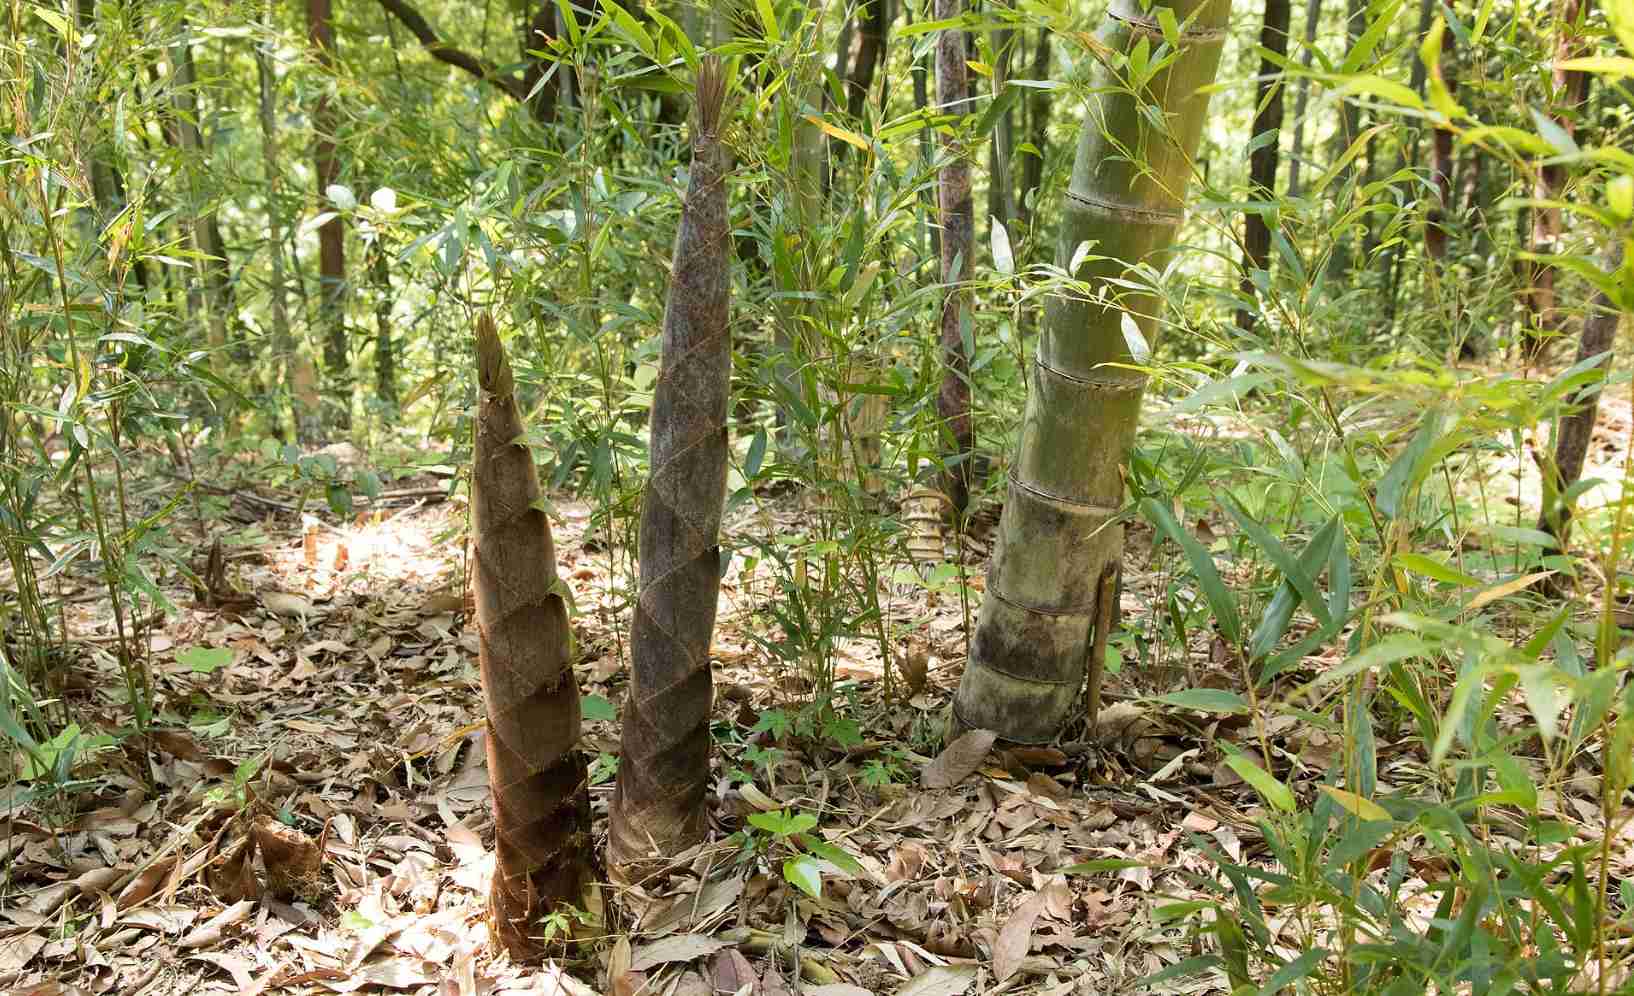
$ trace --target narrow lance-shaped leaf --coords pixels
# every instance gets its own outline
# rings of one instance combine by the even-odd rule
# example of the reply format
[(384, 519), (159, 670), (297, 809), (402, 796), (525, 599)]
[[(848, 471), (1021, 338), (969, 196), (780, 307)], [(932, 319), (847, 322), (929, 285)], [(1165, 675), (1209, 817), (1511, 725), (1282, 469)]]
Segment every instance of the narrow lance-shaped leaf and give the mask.
[(640, 536), (640, 591), (631, 628), (632, 681), (624, 711), (621, 758), (611, 815), (609, 867), (616, 880), (637, 878), (650, 858), (666, 858), (700, 841), (704, 833), (712, 685), (708, 654), (715, 618), (721, 568), (718, 535), (725, 497), (728, 452), (726, 427), (730, 369), (727, 154), (719, 137), (726, 85), (719, 59), (704, 58), (698, 74), (690, 177), (674, 253), (662, 337), (662, 357), (650, 415), (651, 471), (643, 502)]
[(538, 953), (536, 919), (560, 905), (587, 908), (586, 890), (595, 888), (590, 859), (591, 826), (585, 759), (576, 749), (581, 723), (578, 689), (570, 666), (570, 638), (567, 609), (556, 573), (553, 546), (530, 449), (518, 442), (524, 430), (515, 399), (513, 375), (491, 318), (483, 314), (476, 325), (480, 397), (473, 458), (472, 497), (473, 579), (482, 686), (487, 712), (487, 757), (496, 823), (496, 865), (489, 895), (495, 938), (517, 959)]

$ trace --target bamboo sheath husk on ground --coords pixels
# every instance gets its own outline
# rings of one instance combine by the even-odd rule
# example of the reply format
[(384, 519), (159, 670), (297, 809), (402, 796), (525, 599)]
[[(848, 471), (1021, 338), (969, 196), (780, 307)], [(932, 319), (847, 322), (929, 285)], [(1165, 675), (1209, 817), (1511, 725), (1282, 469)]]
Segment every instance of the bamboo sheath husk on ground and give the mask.
[(585, 760), (576, 749), (581, 725), (579, 694), (571, 668), (567, 610), (556, 572), (552, 541), (530, 450), (519, 441), (524, 430), (515, 400), (512, 373), (491, 318), (484, 314), (476, 325), (480, 399), (474, 451), (472, 490), (473, 581), (482, 686), (487, 712), (486, 746), (496, 825), (496, 866), (489, 894), (495, 939), (517, 959), (539, 953), (535, 920), (561, 905), (595, 908), (585, 899), (594, 882), (591, 864), (591, 824)]
[(632, 681), (623, 710), (622, 751), (611, 815), (609, 869), (616, 882), (637, 879), (649, 868), (648, 858), (665, 859), (701, 840), (706, 828), (704, 800), (708, 775), (709, 723), (712, 689), (709, 656), (721, 571), (718, 535), (725, 497), (730, 366), (727, 155), (719, 137), (725, 86), (719, 61), (705, 58), (697, 82), (690, 177), (674, 253), (662, 335), (662, 357), (651, 410), (651, 471), (643, 502), (639, 542), (640, 590), (631, 628)]
[[(1103, 572), (1121, 558), (1124, 535), (1116, 517), (1123, 498), (1121, 469), (1137, 426), (1145, 375), (1136, 369), (1124, 329), (1126, 315), (1149, 343), (1155, 338), (1159, 301), (1109, 284), (1137, 262), (1161, 265), (1183, 216), (1183, 199), (1209, 100), (1203, 89), (1214, 80), (1229, 13), (1229, 0), (1181, 0), (1171, 6), (1182, 28), (1178, 55), (1136, 95), (1102, 62), (1096, 71), (1061, 222), (1057, 261), (1065, 268), (1085, 240), (1094, 248), (1074, 275), (1106, 299), (1062, 295), (1050, 299), (1031, 371), (1029, 395), (970, 658), (953, 706), (958, 724), (993, 730), (1008, 741), (1040, 742), (1052, 739), (1069, 717), (1084, 676)], [(1158, 18), (1131, 0), (1114, 0), (1097, 37), (1112, 51), (1129, 52), (1143, 40), (1155, 48), (1164, 38)]]

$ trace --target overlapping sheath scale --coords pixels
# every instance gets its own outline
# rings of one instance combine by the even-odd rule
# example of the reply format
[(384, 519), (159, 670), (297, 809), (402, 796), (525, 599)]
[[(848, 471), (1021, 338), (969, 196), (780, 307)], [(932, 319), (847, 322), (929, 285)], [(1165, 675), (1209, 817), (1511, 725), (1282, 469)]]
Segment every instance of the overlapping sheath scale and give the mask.
[(583, 756), (575, 750), (582, 724), (578, 691), (570, 666), (568, 616), (558, 585), (548, 520), (538, 505), (539, 487), (530, 450), (517, 442), (522, 432), (510, 368), (491, 320), (485, 314), (478, 321), (477, 347), (481, 395), (474, 452), (472, 508), (473, 574), (481, 676), (487, 715), (487, 754), (496, 824), (496, 867), (489, 896), (495, 938), (517, 959), (539, 952), (537, 918), (559, 905), (583, 906), (585, 890), (592, 880), (588, 786)]
[(640, 591), (631, 630), (632, 682), (623, 710), (622, 751), (611, 817), (609, 866), (616, 879), (635, 877), (650, 857), (671, 855), (701, 840), (705, 829), (704, 797), (708, 774), (711, 679), (708, 661), (720, 576), (718, 533), (725, 493), (730, 359), (726, 155), (718, 134), (725, 85), (718, 62), (706, 59), (698, 79), (690, 177), (675, 248), (662, 337), (662, 358), (651, 411), (651, 472), (643, 503), (639, 541)]

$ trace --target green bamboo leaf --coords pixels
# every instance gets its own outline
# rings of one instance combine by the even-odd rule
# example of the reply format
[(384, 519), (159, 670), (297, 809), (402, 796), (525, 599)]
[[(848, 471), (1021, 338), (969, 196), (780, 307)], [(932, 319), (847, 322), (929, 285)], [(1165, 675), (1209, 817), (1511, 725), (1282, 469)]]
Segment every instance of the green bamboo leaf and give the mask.
[(1564, 676), (1552, 662), (1540, 662), (1519, 668), (1519, 680), (1527, 706), (1537, 723), (1540, 736), (1545, 743), (1552, 742), (1558, 733), (1560, 717), (1570, 699), (1570, 692), (1562, 686)]
[(1293, 794), (1284, 784), (1243, 754), (1226, 758), (1227, 765), (1240, 776), (1267, 801), (1280, 810), (1291, 813), (1297, 809)]
[(1540, 133), (1556, 153), (1564, 156), (1580, 154), (1580, 150), (1572, 136), (1558, 123), (1534, 107), (1529, 109), (1532, 118)]
[(1626, 52), (1634, 56), (1634, 0), (1607, 0), (1606, 11), (1613, 30)]
[(1564, 60), (1555, 64), (1555, 68), (1567, 71), (1588, 72), (1621, 78), (1634, 76), (1634, 58), (1615, 56), (1592, 56)]
[(1473, 144), (1489, 140), (1494, 141), (1522, 154), (1537, 155), (1547, 155), (1552, 153), (1552, 148), (1546, 141), (1531, 132), (1511, 126), (1495, 125), (1486, 125), (1466, 129), (1459, 137), (1459, 145)]
[(581, 701), (581, 712), (583, 720), (594, 721), (612, 721), (616, 719), (616, 710), (612, 703), (604, 696), (591, 694), (582, 696)]
[(833, 865), (848, 875), (859, 877), (866, 877), (866, 870), (857, 858), (843, 849), (809, 833), (803, 833), (796, 836), (797, 842), (811, 854)]
[(1250, 710), (1249, 703), (1239, 694), (1222, 689), (1196, 688), (1173, 692), (1156, 697), (1156, 701), (1172, 706), (1204, 712), (1227, 714), (1247, 714)]
[[(1319, 596), (1310, 573), (1306, 569), (1269, 530), (1251, 516), (1229, 492), (1222, 492), (1220, 496), (1221, 503), (1243, 531), (1277, 568), (1302, 598), (1307, 608), (1322, 626), (1327, 626), (1331, 620), (1327, 607)], [(1323, 548), (1318, 555), (1318, 563), (1325, 559), (1327, 551)]]
[(1484, 584), (1483, 580), (1426, 555), (1415, 553), (1402, 553), (1393, 558), (1396, 565), (1412, 573), (1439, 581), (1463, 587), (1478, 587)]
[[(1251, 635), (1249, 641), (1249, 655), (1251, 660), (1258, 660), (1270, 652), (1285, 634), (1301, 595), (1285, 575), (1267, 606), (1259, 624)], [(1343, 538), (1339, 531), (1340, 516), (1335, 515), (1320, 529), (1300, 555), (1299, 566), (1308, 575), (1313, 575), (1320, 570), (1324, 562), (1331, 559), (1331, 552), (1336, 541), (1343, 548)], [(1334, 608), (1330, 598), (1328, 624), (1332, 623)]]
[(1211, 556), (1190, 532), (1179, 526), (1166, 506), (1155, 498), (1146, 498), (1140, 503), (1143, 513), (1161, 533), (1166, 535), (1181, 547), (1191, 565), (1217, 623), (1229, 642), (1235, 647), (1241, 644), (1241, 622), (1236, 599), (1221, 578)]
[(1478, 692), (1482, 691), (1487, 668), (1477, 663), (1466, 665), (1458, 679), (1446, 712), (1442, 719), (1432, 750), (1431, 764), (1436, 767), (1443, 763), (1464, 720)]
[(1406, 85), (1374, 75), (1369, 74), (1349, 77), (1340, 88), (1340, 93), (1360, 93), (1376, 97), (1387, 102), (1417, 110), (1423, 110), (1423, 102), (1416, 92)]
[(1425, 413), (1413, 438), (1392, 463), (1378, 484), (1376, 497), (1380, 510), (1393, 519), (1402, 512), (1401, 503), (1420, 477), (1419, 467), (1422, 459), (1441, 434), (1442, 415), (1439, 410), (1433, 409)]
[(1100, 874), (1119, 871), (1127, 869), (1147, 867), (1146, 863), (1127, 859), (1098, 859), (1078, 863), (1059, 869), (1060, 874), (1075, 875)]
[(1397, 0), (1377, 12), (1365, 31), (1360, 36), (1347, 55), (1341, 67), (1341, 73), (1348, 74), (1356, 73), (1367, 61), (1394, 23), (1402, 1)]
[(1322, 961), (1328, 957), (1329, 951), (1325, 948), (1318, 947), (1307, 950), (1294, 960), (1285, 964), (1267, 980), (1259, 990), (1259, 996), (1274, 996), (1296, 982), (1309, 976)]
[(176, 653), (176, 661), (196, 673), (209, 674), (232, 663), (235, 652), (230, 648), (192, 647)]
[(800, 855), (784, 860), (783, 873), (785, 880), (813, 898), (821, 898), (821, 869), (817, 861), (808, 856)]
[(781, 36), (780, 27), (772, 3), (768, 0), (755, 0), (755, 7), (760, 20), (764, 35), (770, 43), (777, 44), (781, 42)]

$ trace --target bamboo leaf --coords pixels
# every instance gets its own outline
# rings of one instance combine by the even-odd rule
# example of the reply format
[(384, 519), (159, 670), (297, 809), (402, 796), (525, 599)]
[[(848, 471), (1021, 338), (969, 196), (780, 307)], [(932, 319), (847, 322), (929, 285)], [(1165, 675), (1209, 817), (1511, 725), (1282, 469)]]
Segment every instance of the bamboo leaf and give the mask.
[[(1249, 655), (1251, 660), (1257, 660), (1269, 653), (1286, 632), (1301, 595), (1286, 574), (1267, 606), (1258, 625), (1249, 640)], [(1319, 572), (1323, 564), (1330, 559), (1335, 542), (1343, 547), (1343, 537), (1339, 533), (1339, 515), (1334, 515), (1318, 532), (1300, 555), (1298, 565), (1308, 576)], [(1334, 608), (1330, 601), (1328, 608), (1328, 622), (1332, 622)]]
[(1378, 76), (1369, 74), (1348, 77), (1339, 89), (1341, 93), (1359, 93), (1372, 96), (1391, 103), (1421, 111), (1424, 107), (1422, 99), (1407, 85)]
[(1634, 0), (1608, 0), (1606, 7), (1607, 16), (1613, 30), (1626, 52), (1634, 56)]
[(1014, 274), (1014, 259), (1011, 244), (1005, 227), (997, 217), (992, 217), (990, 226), (992, 250), (995, 266), (1003, 275), (1010, 276)]
[(1558, 123), (1534, 107), (1529, 109), (1532, 118), (1540, 133), (1557, 154), (1564, 156), (1580, 154), (1580, 150), (1572, 136)]
[(1150, 358), (1151, 352), (1150, 346), (1133, 315), (1125, 310), (1120, 317), (1120, 327), (1127, 347), (1131, 357), (1136, 363), (1144, 363)]
[(1240, 754), (1226, 758), (1227, 765), (1240, 776), (1266, 800), (1276, 808), (1286, 812), (1294, 812), (1297, 808), (1292, 792), (1285, 785), (1246, 756)]
[(1402, 553), (1393, 558), (1396, 565), (1415, 574), (1462, 587), (1477, 587), (1484, 583), (1481, 579), (1425, 555), (1416, 553)]
[(1466, 608), (1470, 611), (1477, 610), (1492, 602), (1533, 586), (1538, 582), (1556, 573), (1556, 571), (1550, 570), (1524, 575), (1492, 586), (1478, 593), (1470, 602)]
[(832, 124), (821, 117), (816, 115), (805, 115), (806, 119), (815, 125), (826, 134), (849, 144), (866, 153), (872, 153), (872, 148), (867, 139), (855, 132)]
[(1222, 492), (1220, 497), (1221, 503), (1243, 531), (1277, 568), (1303, 599), (1307, 608), (1324, 627), (1331, 621), (1327, 607), (1319, 596), (1311, 576), (1302, 565), (1272, 533), (1250, 515), (1230, 493)]
[(1320, 785), (1320, 790), (1329, 796), (1343, 809), (1362, 820), (1371, 822), (1392, 820), (1390, 813), (1374, 801), (1352, 792), (1327, 785)]
[(1620, 78), (1634, 76), (1634, 58), (1619, 56), (1591, 56), (1565, 60), (1555, 63), (1555, 68), (1566, 71), (1588, 72)]
[(769, 42), (776, 44), (782, 41), (780, 27), (772, 3), (768, 0), (755, 0), (755, 5), (764, 35)]
[(1156, 498), (1146, 498), (1141, 503), (1143, 513), (1159, 530), (1177, 543), (1182, 549), (1191, 565), (1217, 623), (1229, 642), (1235, 647), (1241, 643), (1241, 622), (1236, 599), (1221, 578), (1211, 556), (1189, 532), (1180, 527), (1169, 510)]
[(1169, 693), (1157, 697), (1156, 701), (1181, 708), (1205, 712), (1225, 714), (1247, 714), (1250, 710), (1248, 702), (1239, 694), (1222, 689), (1196, 688)]

